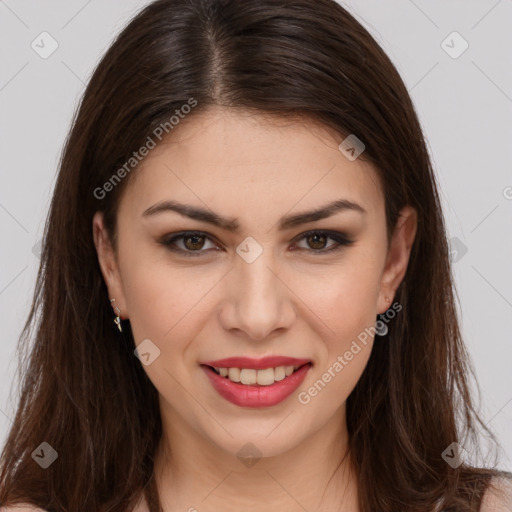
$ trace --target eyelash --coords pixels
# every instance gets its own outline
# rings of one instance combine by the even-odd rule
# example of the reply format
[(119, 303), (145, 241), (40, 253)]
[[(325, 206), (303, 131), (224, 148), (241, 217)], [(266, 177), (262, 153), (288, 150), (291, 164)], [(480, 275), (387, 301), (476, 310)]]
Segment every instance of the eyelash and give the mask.
[[(313, 235), (322, 235), (337, 242), (333, 246), (327, 249), (298, 249), (308, 251), (313, 254), (320, 255), (340, 250), (345, 246), (350, 246), (354, 241), (348, 238), (344, 233), (326, 230), (314, 230), (303, 233), (294, 240), (299, 241)], [(207, 239), (214, 242), (214, 239), (206, 233), (198, 231), (186, 231), (172, 235), (170, 238), (165, 238), (159, 241), (159, 242), (171, 251), (182, 254), (186, 256), (195, 257), (199, 256), (203, 253), (207, 252), (208, 250), (199, 249), (195, 251), (182, 249), (172, 245), (178, 240), (196, 236)]]

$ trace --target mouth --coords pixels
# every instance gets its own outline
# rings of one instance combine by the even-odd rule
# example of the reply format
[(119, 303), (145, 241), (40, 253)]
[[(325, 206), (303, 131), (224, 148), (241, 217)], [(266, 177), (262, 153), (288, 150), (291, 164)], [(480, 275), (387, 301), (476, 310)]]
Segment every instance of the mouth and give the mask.
[(302, 383), (313, 363), (309, 360), (280, 357), (273, 357), (258, 360), (245, 358), (230, 358), (221, 360), (205, 362), (201, 365), (214, 389), (224, 398), (236, 405), (244, 407), (268, 407), (280, 403), (294, 392)]

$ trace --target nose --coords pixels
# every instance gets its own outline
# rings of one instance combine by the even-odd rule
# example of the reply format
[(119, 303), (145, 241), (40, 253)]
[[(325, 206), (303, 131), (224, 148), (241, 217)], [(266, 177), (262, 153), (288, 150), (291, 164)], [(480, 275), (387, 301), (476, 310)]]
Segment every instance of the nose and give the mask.
[(234, 263), (234, 268), (228, 275), (228, 296), (221, 313), (221, 321), (225, 329), (242, 332), (250, 339), (256, 341), (266, 340), (274, 335), (282, 335), (284, 331), (290, 327), (295, 319), (294, 294), (286, 284), (286, 277), (280, 268), (275, 262), (270, 251), (264, 251), (252, 264), (237, 257)]

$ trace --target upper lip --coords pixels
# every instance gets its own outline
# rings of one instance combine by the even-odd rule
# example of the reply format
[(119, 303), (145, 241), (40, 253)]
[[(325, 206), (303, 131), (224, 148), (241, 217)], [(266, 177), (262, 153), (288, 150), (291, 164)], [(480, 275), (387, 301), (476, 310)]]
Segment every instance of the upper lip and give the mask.
[(205, 361), (200, 364), (218, 368), (231, 368), (254, 369), (262, 369), (273, 368), (281, 366), (300, 366), (312, 362), (308, 359), (301, 359), (282, 356), (268, 356), (258, 359), (243, 357), (232, 357), (216, 360)]

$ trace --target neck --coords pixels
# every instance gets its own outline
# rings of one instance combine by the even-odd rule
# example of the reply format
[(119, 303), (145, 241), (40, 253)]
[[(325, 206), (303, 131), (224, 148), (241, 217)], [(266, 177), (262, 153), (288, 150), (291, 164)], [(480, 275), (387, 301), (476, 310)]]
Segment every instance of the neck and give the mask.
[(346, 426), (345, 405), (319, 430), (287, 452), (274, 456), (242, 461), (236, 454), (228, 453), (183, 423), (179, 415), (173, 414), (168, 410), (162, 415), (163, 433), (155, 463), (155, 475), (160, 499), (164, 512), (177, 510), (211, 512), (230, 510), (236, 504), (236, 510), (259, 511), (263, 502), (267, 511), (274, 512), (285, 510), (310, 511), (358, 510), (356, 480), (348, 450), (348, 435)]

